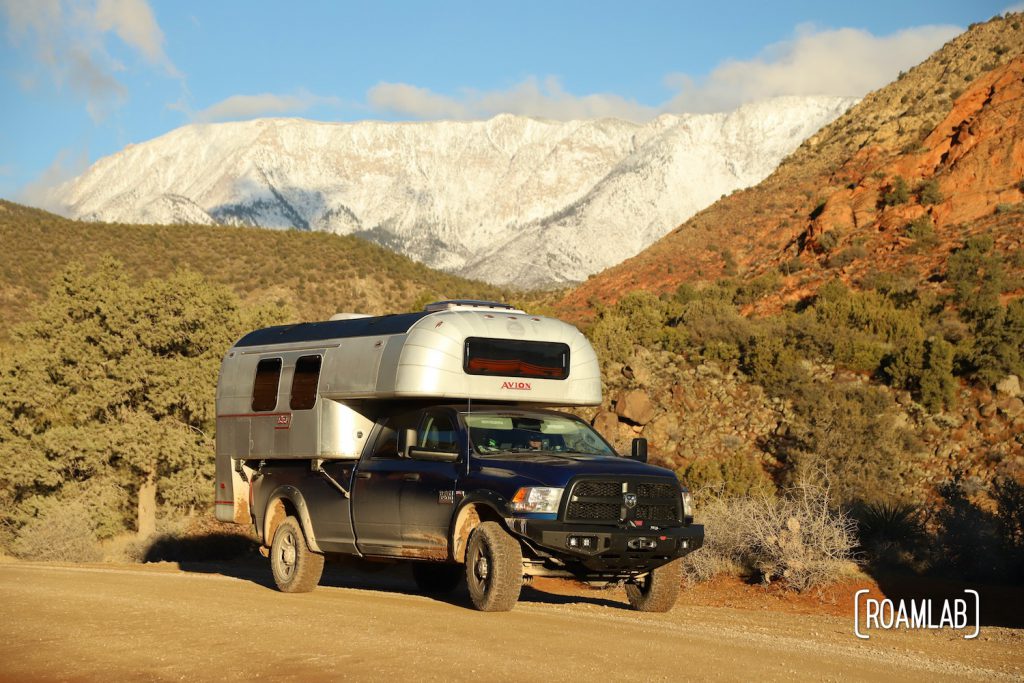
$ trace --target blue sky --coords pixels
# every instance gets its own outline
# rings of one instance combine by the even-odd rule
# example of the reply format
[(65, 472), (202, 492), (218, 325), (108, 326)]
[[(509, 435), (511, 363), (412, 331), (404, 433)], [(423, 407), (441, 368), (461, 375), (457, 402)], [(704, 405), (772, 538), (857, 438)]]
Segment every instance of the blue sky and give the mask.
[(284, 2), (160, 0), (0, 0), (0, 85), (4, 92), (0, 116), (0, 197), (45, 206), (46, 189), (78, 173), (99, 158), (186, 124), (271, 116), (296, 116), (321, 120), (483, 118), (506, 112), (561, 119), (607, 116), (644, 120), (663, 112), (722, 111), (762, 97), (791, 94), (863, 95), (921, 60), (969, 24), (1011, 9), (1009, 1), (966, 0), (828, 2), (607, 2), (602, 0), (495, 3), (471, 2)]

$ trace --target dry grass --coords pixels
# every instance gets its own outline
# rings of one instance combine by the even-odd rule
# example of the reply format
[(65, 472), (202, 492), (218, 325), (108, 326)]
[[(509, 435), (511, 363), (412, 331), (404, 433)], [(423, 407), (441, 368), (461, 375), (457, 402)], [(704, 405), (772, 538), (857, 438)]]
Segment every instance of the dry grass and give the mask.
[(704, 548), (686, 557), (685, 566), (691, 580), (704, 581), (720, 574), (745, 575), (759, 578), (765, 583), (780, 579), (790, 589), (801, 591), (830, 584), (847, 573), (856, 541), (854, 523), (844, 514), (833, 509), (830, 488), (826, 485), (803, 482), (777, 496), (730, 497), (707, 491), (700, 497), (702, 504), (698, 511), (705, 526), (706, 540)]

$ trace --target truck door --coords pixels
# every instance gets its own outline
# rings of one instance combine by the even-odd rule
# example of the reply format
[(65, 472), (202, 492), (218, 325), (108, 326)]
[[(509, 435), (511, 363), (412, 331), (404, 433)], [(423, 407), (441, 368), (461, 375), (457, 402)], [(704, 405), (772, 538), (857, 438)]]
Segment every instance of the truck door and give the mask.
[[(408, 459), (403, 461), (406, 468), (400, 500), (403, 545), (405, 549), (404, 555), (434, 559), (448, 559), (448, 536), (454, 505), (454, 494), (458, 473), (466, 461), (442, 462)], [(417, 430), (417, 445), (430, 450), (457, 453), (463, 450), (464, 437), (460, 438), (454, 417), (450, 410), (432, 409), (424, 411)]]
[(382, 418), (372, 449), (365, 451), (358, 467), (351, 496), (353, 517), (358, 547), (362, 553), (372, 555), (399, 555), (402, 543), (402, 532), (400, 512), (400, 499), (409, 461), (398, 456), (398, 429), (415, 427), (420, 413), (416, 412), (402, 416)]

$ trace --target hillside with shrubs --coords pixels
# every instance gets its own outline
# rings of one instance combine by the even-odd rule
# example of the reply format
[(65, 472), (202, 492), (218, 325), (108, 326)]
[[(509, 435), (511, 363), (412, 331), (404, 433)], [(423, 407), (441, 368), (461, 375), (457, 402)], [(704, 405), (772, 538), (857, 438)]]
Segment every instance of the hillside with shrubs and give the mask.
[[(1024, 15), (1014, 13), (974, 27), (814, 136), (761, 185), (722, 199), (645, 252), (593, 278), (554, 304), (585, 324), (605, 364), (606, 404), (586, 414), (623, 448), (634, 435), (649, 438), (654, 459), (676, 471), (703, 495), (710, 535), (705, 560), (717, 554), (715, 533), (741, 524), (750, 497), (789, 499), (809, 478), (827, 483), (831, 508), (857, 522), (859, 558), (868, 566), (887, 565), (972, 579), (1019, 581), (1024, 577), (1024, 318)], [(756, 562), (746, 561), (744, 572), (757, 575)]]
[(341, 311), (377, 314), (421, 308), (423, 303), (448, 298), (508, 299), (506, 290), (434, 270), (379, 246), (354, 237), (292, 230), (282, 231), (256, 228), (184, 225), (137, 225), (76, 221), (0, 199), (0, 238), (5, 246), (0, 261), (0, 340), (8, 336), (7, 328), (30, 317), (31, 307), (45, 299), (50, 282), (72, 262), (94, 269), (104, 257), (112, 257), (122, 263), (131, 282), (139, 283), (154, 277), (166, 277), (183, 267), (231, 289), (245, 302), (286, 306), (301, 320), (321, 320)]
[(355, 238), (290, 231), (198, 226), (137, 226), (82, 223), (0, 201), (0, 321), (0, 550), (21, 557), (77, 560), (116, 555), (117, 539), (148, 536), (212, 514), (213, 400), (219, 356), (246, 330), (271, 322), (322, 319), (338, 310), (381, 313), (420, 309), (425, 301), (446, 298), (515, 299), (526, 310), (577, 320), (602, 359), (604, 404), (579, 411), (625, 453), (633, 436), (648, 438), (652, 460), (675, 471), (695, 490), (708, 545), (688, 558), (690, 576), (698, 581), (725, 572), (802, 590), (832, 581), (850, 566), (1019, 584), (1024, 578), (1024, 253), (1024, 16), (1015, 13), (974, 27), (808, 141), (763, 184), (723, 199), (635, 258), (570, 292), (526, 297), (434, 271)]

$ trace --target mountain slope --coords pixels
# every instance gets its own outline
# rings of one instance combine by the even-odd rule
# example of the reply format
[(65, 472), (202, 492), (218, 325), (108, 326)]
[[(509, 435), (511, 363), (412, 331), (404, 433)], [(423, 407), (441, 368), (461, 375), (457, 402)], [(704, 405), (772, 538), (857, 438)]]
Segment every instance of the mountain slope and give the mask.
[(203, 225), (156, 226), (72, 221), (43, 211), (0, 200), (0, 239), (5, 245), (0, 261), (0, 339), (7, 337), (10, 326), (28, 318), (30, 305), (44, 299), (52, 278), (73, 261), (92, 267), (103, 257), (111, 256), (123, 263), (135, 282), (166, 275), (183, 266), (236, 290), (245, 300), (274, 302), (289, 306), (300, 320), (324, 319), (337, 312), (346, 311), (380, 314), (419, 309), (424, 302), (441, 298), (476, 298), (508, 300), (507, 291), (433, 270), (383, 248), (350, 236)]
[[(734, 194), (699, 213), (639, 255), (593, 278), (560, 302), (585, 316), (591, 301), (614, 301), (630, 290), (672, 291), (683, 283), (731, 275), (747, 279), (779, 272), (783, 275), (779, 293), (760, 302), (769, 308), (807, 295), (835, 276), (857, 285), (885, 272), (926, 284), (936, 278), (949, 253), (970, 234), (989, 234), (1003, 253), (1019, 250), (1024, 196), (1024, 142), (1021, 56), (1024, 52), (1024, 14), (1011, 14), (971, 28), (893, 83), (873, 93), (806, 142), (760, 185)], [(901, 183), (907, 185), (907, 198), (886, 197)]]
[(386, 123), (370, 121), (348, 124), (279, 119), (187, 126), (101, 160), (57, 193), (72, 216), (92, 220), (163, 223), (220, 223), (356, 234), (429, 265), (492, 282), (531, 287), (578, 281), (633, 254), (724, 193), (758, 182), (805, 138), (848, 108), (853, 100), (838, 98), (777, 98), (726, 114), (663, 116), (643, 126), (615, 119), (557, 122), (507, 115), (477, 122)]

